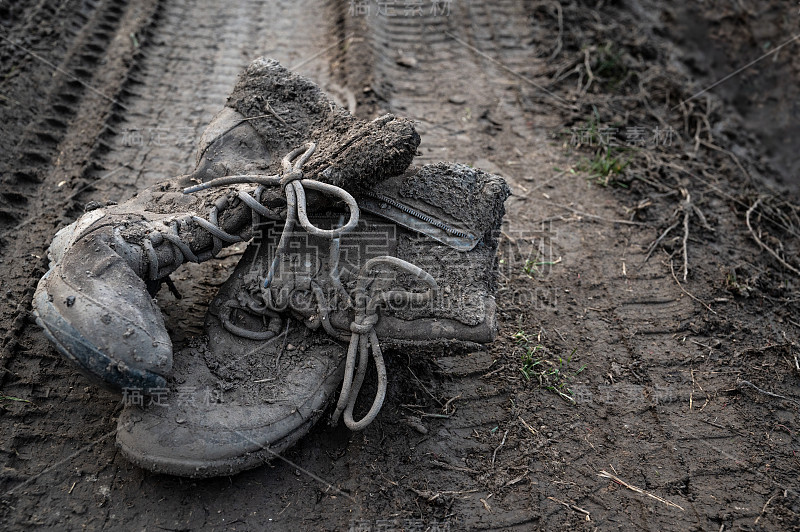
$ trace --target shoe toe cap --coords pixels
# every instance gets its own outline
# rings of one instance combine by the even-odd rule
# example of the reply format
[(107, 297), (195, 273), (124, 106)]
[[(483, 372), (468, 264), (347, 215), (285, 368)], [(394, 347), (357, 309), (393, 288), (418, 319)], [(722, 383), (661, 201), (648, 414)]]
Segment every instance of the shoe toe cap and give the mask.
[(159, 310), (148, 294), (145, 285), (122, 260), (117, 257), (104, 267), (101, 275), (95, 275), (91, 268), (76, 269), (67, 261), (57, 265), (41, 280), (34, 296), (34, 305), (37, 321), (62, 354), (91, 376), (111, 388), (157, 388), (165, 386), (163, 375), (170, 371), (172, 363), (172, 345)]

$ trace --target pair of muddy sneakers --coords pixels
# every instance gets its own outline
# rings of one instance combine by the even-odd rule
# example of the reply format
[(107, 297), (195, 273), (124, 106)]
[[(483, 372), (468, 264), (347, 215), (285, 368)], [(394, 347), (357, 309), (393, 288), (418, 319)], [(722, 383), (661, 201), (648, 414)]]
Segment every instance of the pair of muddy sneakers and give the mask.
[[(355, 118), (323, 94), (317, 86), (265, 58), (254, 61), (241, 76), (227, 104), (203, 133), (193, 174), (152, 186), (123, 204), (95, 208), (57, 233), (49, 249), (50, 268), (39, 284), (33, 301), (37, 322), (60, 352), (95, 380), (123, 392), (126, 405), (118, 421), (117, 442), (126, 457), (149, 470), (194, 478), (230, 474), (265, 463), (306, 434), (340, 392), (330, 421), (342, 420), (353, 430), (363, 429), (380, 411), (388, 382), (381, 347), (429, 352), (491, 342), (495, 335), (496, 238), (509, 190), (503, 179), (456, 163), (409, 168), (420, 140), (410, 121), (389, 115), (367, 122)], [(211, 303), (206, 318), (207, 341), (195, 340), (175, 354), (159, 309), (151, 298), (172, 272), (187, 261), (201, 262), (216, 256), (224, 246), (253, 239), (235, 269)], [(369, 364), (376, 368), (377, 384), (373, 402), (356, 403)]]

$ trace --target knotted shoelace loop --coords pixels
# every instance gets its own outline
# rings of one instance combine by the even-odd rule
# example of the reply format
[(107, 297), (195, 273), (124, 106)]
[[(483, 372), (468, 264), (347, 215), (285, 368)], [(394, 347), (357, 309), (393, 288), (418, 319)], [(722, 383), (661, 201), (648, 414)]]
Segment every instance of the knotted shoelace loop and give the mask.
[[(335, 425), (341, 416), (347, 427), (354, 431), (363, 429), (373, 421), (379, 412), (384, 402), (387, 384), (387, 377), (385, 364), (377, 335), (374, 329), (379, 320), (378, 309), (389, 301), (395, 304), (422, 304), (428, 302), (438, 289), (435, 279), (429, 274), (417, 266), (396, 257), (388, 256), (379, 256), (368, 260), (360, 271), (356, 289), (356, 312), (354, 321), (350, 325), (351, 334), (345, 369), (345, 375), (337, 405), (330, 422)], [(421, 292), (414, 292), (402, 290), (390, 290), (367, 297), (368, 286), (375, 279), (370, 272), (378, 265), (389, 266), (409, 274), (428, 285), (428, 290)], [(353, 417), (353, 409), (363, 383), (369, 361), (370, 352), (375, 363), (378, 379), (378, 388), (372, 404), (367, 414), (360, 420), (356, 421)], [(356, 370), (356, 360), (358, 356), (358, 365)]]
[[(289, 152), (282, 160), (283, 172), (279, 175), (270, 175), (252, 174), (221, 177), (195, 186), (184, 189), (184, 193), (192, 193), (218, 186), (246, 183), (254, 183), (264, 186), (281, 186), (286, 196), (287, 206), (285, 225), (271, 265), (264, 282), (265, 289), (270, 285), (276, 268), (282, 258), (294, 227), (298, 222), (311, 235), (334, 239), (354, 229), (358, 223), (360, 211), (355, 199), (347, 192), (339, 187), (314, 180), (303, 178), (302, 167), (314, 153), (316, 146), (312, 141)], [(308, 218), (305, 192), (306, 188), (334, 196), (341, 200), (347, 205), (350, 215), (348, 222), (342, 226), (331, 229), (321, 229), (312, 224)], [(240, 192), (240, 196), (258, 215), (264, 211), (268, 217), (275, 217), (254, 198)]]
[[(259, 184), (253, 195), (240, 190), (237, 195), (253, 212), (253, 229), (260, 223), (260, 217), (278, 220), (282, 218), (259, 203), (266, 186), (280, 186), (286, 197), (287, 206), (285, 223), (272, 262), (264, 280), (262, 294), (264, 300), (273, 311), (283, 311), (288, 302), (273, 302), (272, 294), (268, 289), (285, 252), (295, 226), (299, 222), (308, 234), (337, 240), (341, 235), (354, 229), (358, 223), (360, 211), (354, 197), (339, 187), (304, 178), (302, 168), (314, 153), (316, 146), (312, 141), (289, 152), (282, 160), (282, 171), (280, 175), (269, 175), (255, 174), (226, 176), (184, 189), (184, 193), (189, 194), (214, 187), (235, 184)], [(308, 217), (305, 192), (306, 188), (328, 194), (338, 198), (347, 205), (350, 215), (347, 223), (332, 229), (321, 229), (312, 224)], [(212, 257), (222, 246), (222, 242), (230, 243), (240, 241), (240, 237), (227, 234), (219, 228), (218, 214), (222, 206), (218, 202), (211, 210), (208, 221), (194, 215), (191, 220), (208, 231), (214, 239)], [(232, 309), (226, 307), (222, 322), (229, 332), (252, 339), (267, 339), (268, 335), (251, 334), (234, 325), (230, 317)], [(193, 261), (190, 248), (178, 238), (177, 231), (169, 238), (184, 256)], [(152, 246), (147, 250), (150, 257), (151, 269), (159, 267)]]
[[(149, 273), (151, 280), (158, 280), (168, 274), (163, 272), (155, 247), (159, 245), (166, 240), (172, 244), (175, 255), (170, 262), (172, 266), (181, 264), (187, 260), (196, 263), (203, 262), (217, 255), (225, 245), (243, 241), (240, 236), (227, 233), (219, 227), (219, 213), (228, 208), (228, 200), (225, 196), (218, 199), (210, 210), (208, 220), (195, 215), (191, 215), (165, 222), (166, 231), (152, 230), (143, 241), (143, 246), (148, 257)], [(212, 249), (196, 255), (187, 243), (181, 238), (179, 229), (187, 226), (189, 221), (193, 222), (209, 233), (212, 238)], [(241, 191), (239, 196), (243, 195), (252, 201), (257, 202), (253, 197)]]

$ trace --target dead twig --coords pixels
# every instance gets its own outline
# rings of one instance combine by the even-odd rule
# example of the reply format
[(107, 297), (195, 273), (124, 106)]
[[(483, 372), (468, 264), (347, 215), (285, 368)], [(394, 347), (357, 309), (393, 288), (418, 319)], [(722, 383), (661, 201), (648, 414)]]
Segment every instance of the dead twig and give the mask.
[(491, 376), (500, 372), (506, 368), (504, 364), (499, 367), (483, 375), (482, 374), (482, 378), (487, 378)]
[(736, 385), (741, 388), (744, 385), (748, 386), (760, 393), (771, 397), (780, 399), (785, 400), (799, 407), (800, 407), (800, 402), (782, 395), (773, 393), (758, 387), (752, 383), (746, 380), (740, 380)]
[(659, 243), (674, 229), (680, 224), (677, 221), (665, 230), (657, 239), (653, 241), (649, 247), (648, 252), (643, 262), (647, 262), (655, 249), (656, 249)]
[(558, 24), (558, 33), (556, 39), (556, 44), (554, 50), (549, 57), (548, 61), (554, 60), (562, 50), (563, 44), (564, 25), (563, 22), (563, 10), (561, 4), (557, 1), (545, 1), (541, 2), (538, 2), (531, 7), (538, 8), (547, 5), (555, 8)]
[(681, 188), (680, 192), (684, 200), (672, 215), (673, 217), (679, 213), (683, 214), (682, 220), (678, 219), (671, 225), (649, 246), (647, 254), (643, 262), (647, 262), (655, 249), (671, 231), (678, 227), (682, 222), (683, 230), (682, 244), (683, 266), (683, 281), (686, 282), (688, 277), (689, 264), (688, 257), (688, 242), (690, 234), (690, 220), (693, 213), (699, 219), (701, 224), (708, 230), (713, 231), (701, 210), (696, 206), (692, 202), (690, 193), (685, 188)]
[[(741, 163), (738, 157), (733, 153), (727, 150), (708, 141), (700, 140), (700, 143), (708, 148), (712, 149), (727, 155), (730, 157), (739, 169), (747, 182), (752, 184), (752, 178), (750, 174), (744, 167)], [(769, 187), (769, 183), (763, 183), (763, 185)]]
[(683, 281), (686, 282), (688, 274), (688, 252), (689, 224), (689, 220), (692, 209), (691, 199), (690, 195), (686, 189), (681, 189), (681, 190), (685, 197), (685, 202), (683, 208), (684, 212), (683, 223), (684, 234), (682, 247), (683, 251)]
[[(707, 179), (691, 172), (685, 168), (673, 162), (668, 162), (664, 161), (663, 166), (675, 169), (686, 174), (687, 176), (704, 184), (721, 197), (743, 208), (749, 208), (749, 205), (745, 203), (741, 200), (724, 191)], [(779, 221), (772, 218), (765, 213), (761, 216), (766, 220), (784, 229), (795, 237), (800, 238), (800, 234), (794, 229), (781, 224)]]
[[(453, 397), (446, 402), (443, 408), (443, 412), (446, 414), (449, 414), (448, 410), (451, 404), (452, 403), (461, 397), (462, 393), (458, 395)], [(455, 409), (452, 411), (455, 412)]]
[(690, 392), (689, 403), (689, 409), (691, 412), (693, 406), (694, 389), (696, 385), (705, 395), (705, 402), (698, 412), (701, 412), (709, 404), (710, 398), (703, 388), (700, 384), (696, 382), (694, 375), (694, 369), (691, 369), (690, 372), (692, 384), (692, 388)]
[(412, 487), (407, 487), (407, 489), (413, 492), (417, 495), (427, 500), (427, 502), (433, 502), (437, 500), (442, 494), (438, 492), (434, 493), (428, 490), (418, 490)]
[(527, 477), (529, 473), (527, 470), (525, 473), (507, 482), (503, 485), (503, 488), (511, 486), (521, 481)]
[[(527, 193), (523, 195), (515, 195), (518, 197), (524, 198), (528, 198), (531, 194), (537, 190), (546, 186), (555, 180), (563, 176), (569, 172), (573, 172), (573, 167), (570, 167), (557, 173), (548, 179), (544, 181), (539, 183), (531, 189), (527, 191)], [(528, 180), (533, 180), (537, 178), (533, 177)]]
[(506, 441), (506, 438), (508, 434), (508, 430), (507, 429), (504, 433), (501, 443), (495, 449), (493, 453), (492, 458), (491, 465), (494, 466), (496, 460), (496, 456), (498, 452), (504, 445)]
[(622, 480), (614, 474), (609, 473), (602, 469), (598, 474), (601, 477), (609, 479), (635, 492), (642, 494), (659, 501), (666, 505), (680, 509), (682, 511), (686, 511), (682, 507), (674, 503), (655, 495), (645, 491)]
[[(413, 492), (417, 495), (424, 498), (429, 502), (435, 501), (441, 497), (444, 496), (460, 495), (470, 493), (476, 493), (480, 490), (475, 489), (456, 491), (443, 491), (435, 492), (428, 490), (419, 490), (407, 485), (406, 489)], [(386, 479), (395, 486), (399, 486), (399, 484)]]
[(520, 415), (518, 418), (520, 421), (525, 427), (528, 430), (535, 436), (539, 436), (538, 435), (537, 431), (530, 426)]
[(766, 501), (759, 516), (755, 519), (754, 524), (758, 524), (759, 520), (763, 517), (768, 506), (771, 502), (777, 495), (777, 493), (775, 493)]
[(773, 256), (782, 265), (800, 277), (800, 270), (790, 265), (783, 259), (772, 249), (761, 240), (752, 226), (750, 220), (752, 213), (757, 207), (761, 201), (762, 198), (758, 198), (748, 210), (746, 214), (746, 224), (751, 235), (757, 244), (763, 249)]
[(559, 208), (567, 210), (581, 216), (591, 219), (612, 223), (617, 223), (626, 225), (641, 226), (647, 226), (647, 223), (631, 221), (630, 220), (610, 219), (582, 211), (569, 206), (551, 201), (547, 202)]
[(548, 499), (560, 504), (574, 511), (581, 513), (585, 515), (585, 520), (590, 522), (590, 513), (586, 510), (561, 500), (554, 497), (548, 497)]
[(675, 274), (672, 261), (670, 259), (670, 268), (672, 276), (678, 286), (684, 294), (685, 294), (702, 305), (708, 310), (717, 316), (719, 314), (715, 311), (707, 304), (686, 290), (681, 284)]
[(588, 79), (586, 85), (579, 90), (580, 94), (585, 94), (588, 90), (592, 84), (595, 78), (590, 65), (590, 51), (594, 51), (594, 47), (584, 49), (584, 65)]

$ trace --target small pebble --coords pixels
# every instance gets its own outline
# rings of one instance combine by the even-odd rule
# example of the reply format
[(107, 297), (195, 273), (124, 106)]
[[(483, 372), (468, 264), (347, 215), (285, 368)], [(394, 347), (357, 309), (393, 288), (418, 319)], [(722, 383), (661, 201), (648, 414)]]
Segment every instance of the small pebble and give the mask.
[(419, 419), (411, 418), (406, 418), (406, 423), (412, 428), (420, 434), (424, 435), (428, 433), (428, 428), (423, 425)]
[(415, 68), (418, 62), (414, 57), (406, 56), (402, 56), (396, 60), (396, 63), (401, 66), (408, 68)]

